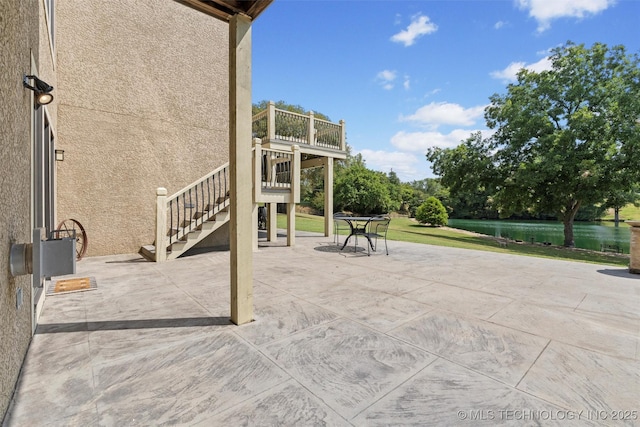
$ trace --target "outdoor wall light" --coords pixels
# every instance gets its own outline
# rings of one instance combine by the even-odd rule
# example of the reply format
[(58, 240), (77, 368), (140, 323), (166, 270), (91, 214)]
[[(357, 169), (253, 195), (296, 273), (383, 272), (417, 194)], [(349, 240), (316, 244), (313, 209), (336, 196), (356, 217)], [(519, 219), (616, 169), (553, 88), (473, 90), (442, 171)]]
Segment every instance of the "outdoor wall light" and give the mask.
[(56, 149), (54, 150), (55, 154), (55, 160), (58, 161), (64, 161), (64, 150)]
[[(50, 93), (54, 88), (48, 84), (37, 77), (33, 75), (25, 75), (23, 78), (23, 86), (35, 92), (36, 102), (40, 105), (47, 105), (53, 101), (53, 97)], [(29, 80), (33, 80), (34, 86), (29, 84)]]

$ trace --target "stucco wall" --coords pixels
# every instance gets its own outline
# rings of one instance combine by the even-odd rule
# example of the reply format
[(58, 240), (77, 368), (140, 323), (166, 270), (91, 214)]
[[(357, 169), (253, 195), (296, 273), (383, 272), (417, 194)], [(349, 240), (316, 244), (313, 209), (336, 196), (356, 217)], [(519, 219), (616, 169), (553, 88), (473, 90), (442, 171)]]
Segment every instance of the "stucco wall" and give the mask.
[[(0, 164), (2, 168), (0, 175), (0, 385), (0, 418), (6, 413), (31, 336), (31, 275), (10, 277), (9, 256), (11, 243), (27, 243), (31, 241), (31, 108), (31, 92), (22, 87), (22, 76), (31, 72), (31, 56), (38, 63), (39, 29), (39, 16), (43, 2), (35, 0), (0, 0), (0, 82), (2, 130), (0, 134)], [(22, 292), (23, 305), (18, 308), (16, 302), (18, 290)], [(47, 69), (45, 65), (37, 68)]]
[(154, 241), (155, 191), (157, 187), (166, 187), (169, 195), (228, 161), (228, 25), (170, 0), (115, 1), (91, 0), (66, 0), (57, 3), (57, 90), (58, 110), (57, 147), (65, 150), (65, 161), (57, 163), (58, 181), (58, 218), (73, 218), (81, 222), (87, 231), (89, 243), (88, 256), (133, 252)]

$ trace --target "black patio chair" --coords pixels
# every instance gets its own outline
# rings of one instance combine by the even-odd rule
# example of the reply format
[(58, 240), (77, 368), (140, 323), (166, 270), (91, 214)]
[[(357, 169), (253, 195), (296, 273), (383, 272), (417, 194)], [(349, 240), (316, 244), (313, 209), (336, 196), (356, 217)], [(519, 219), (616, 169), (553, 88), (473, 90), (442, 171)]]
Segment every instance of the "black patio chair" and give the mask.
[[(342, 212), (338, 212), (333, 215), (334, 221), (333, 220), (334, 228), (334, 241), (339, 247), (340, 243), (339, 238), (339, 233), (342, 227), (342, 229), (344, 229), (348, 230), (349, 229), (348, 224), (343, 221), (339, 220), (339, 218), (343, 217), (347, 217), (351, 215)], [(340, 226), (342, 225), (343, 227)]]
[(262, 206), (258, 208), (258, 229), (261, 230), (266, 230), (267, 228), (267, 222), (266, 207)]
[[(377, 251), (377, 242), (378, 238), (384, 238), (386, 255), (388, 255), (387, 237), (387, 233), (389, 226), (391, 217), (387, 216), (383, 217), (383, 219), (371, 221), (367, 235), (370, 239), (374, 239), (374, 251)], [(370, 255), (370, 245), (367, 246), (368, 251), (368, 255)]]

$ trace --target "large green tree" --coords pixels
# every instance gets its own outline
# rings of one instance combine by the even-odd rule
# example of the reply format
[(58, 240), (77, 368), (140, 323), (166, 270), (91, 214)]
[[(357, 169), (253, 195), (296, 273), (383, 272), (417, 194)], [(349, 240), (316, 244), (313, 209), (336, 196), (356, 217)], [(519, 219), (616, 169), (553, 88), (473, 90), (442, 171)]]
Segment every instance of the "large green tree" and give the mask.
[(337, 210), (349, 211), (360, 214), (381, 213), (388, 213), (393, 205), (390, 195), (388, 184), (388, 178), (384, 173), (371, 170), (367, 168), (360, 153), (352, 158), (350, 165), (339, 174), (336, 175), (334, 186), (334, 204)]
[(440, 183), (449, 190), (448, 202), (452, 209), (455, 217), (465, 217), (478, 218), (495, 217), (492, 197), (495, 192), (496, 170), (488, 141), (483, 140), (481, 132), (476, 132), (455, 148), (449, 149), (434, 147), (428, 150), (426, 157), (432, 164), (432, 169), (436, 175), (441, 176)]
[(574, 246), (573, 223), (577, 210), (584, 204), (602, 202), (613, 192), (623, 191), (639, 180), (640, 140), (640, 62), (637, 54), (628, 54), (623, 46), (608, 47), (598, 42), (590, 48), (570, 42), (553, 50), (550, 59), (553, 67), (547, 71), (535, 72), (522, 69), (517, 76), (517, 83), (508, 85), (506, 95), (494, 94), (485, 113), (487, 125), (496, 130), (487, 145), (495, 168), (496, 188), (495, 201), (504, 215), (527, 210), (538, 212), (555, 212), (564, 224), (564, 246)]

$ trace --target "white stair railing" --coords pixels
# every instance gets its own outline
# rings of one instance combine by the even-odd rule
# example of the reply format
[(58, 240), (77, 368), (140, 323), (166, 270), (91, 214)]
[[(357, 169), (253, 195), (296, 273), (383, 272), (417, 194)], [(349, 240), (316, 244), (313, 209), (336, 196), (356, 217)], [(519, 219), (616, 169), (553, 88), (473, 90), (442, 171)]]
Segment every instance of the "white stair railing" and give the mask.
[(158, 188), (156, 194), (156, 234), (155, 255), (157, 263), (167, 260), (167, 251), (173, 244), (185, 239), (190, 232), (200, 229), (204, 224), (229, 205), (229, 164), (227, 163), (167, 198), (166, 188)]
[[(144, 247), (141, 251), (145, 256), (158, 262), (163, 262), (170, 258), (176, 258), (212, 232), (228, 218), (230, 190), (229, 163), (226, 163), (217, 169), (172, 195), (167, 197), (167, 190), (161, 187), (156, 190), (156, 230), (154, 254), (149, 247)], [(295, 204), (300, 202), (300, 181), (301, 159), (299, 146), (294, 144), (289, 151), (262, 148), (261, 139), (255, 138), (253, 142), (254, 161), (253, 182), (254, 192), (253, 203), (278, 203)]]

